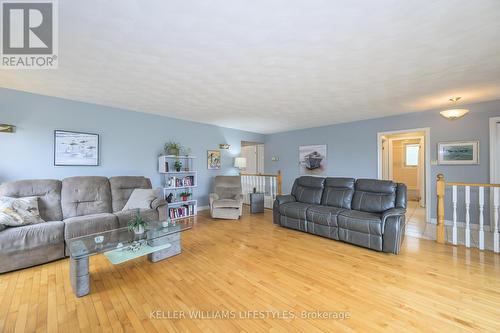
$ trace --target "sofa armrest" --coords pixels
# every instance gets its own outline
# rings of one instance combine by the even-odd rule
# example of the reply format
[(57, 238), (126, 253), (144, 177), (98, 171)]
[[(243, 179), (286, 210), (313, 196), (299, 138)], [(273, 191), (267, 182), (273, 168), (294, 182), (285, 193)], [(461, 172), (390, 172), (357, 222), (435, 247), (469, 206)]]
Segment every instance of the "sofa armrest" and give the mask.
[(151, 203), (151, 208), (155, 210), (159, 209), (160, 207), (165, 206), (168, 204), (166, 200), (162, 198), (155, 198)]
[(234, 200), (235, 200), (240, 204), (244, 203), (243, 202), (243, 199), (244, 197), (242, 193), (235, 195)]
[(295, 202), (296, 200), (296, 199), (293, 195), (289, 194), (287, 195), (280, 195), (276, 196), (276, 201), (278, 205), (279, 205), (291, 202)]
[(400, 252), (400, 248), (404, 238), (405, 228), (405, 217), (406, 209), (399, 208), (396, 208), (385, 211), (382, 216), (382, 224), (384, 229), (383, 240), (383, 251), (385, 252), (397, 254)]
[(393, 208), (386, 211), (382, 214), (382, 221), (384, 224), (386, 220), (390, 217), (404, 216), (406, 213), (406, 209), (400, 208)]
[(279, 206), (283, 204), (296, 201), (296, 199), (293, 195), (289, 194), (290, 195), (280, 195), (276, 196), (276, 198), (273, 204), (273, 223), (279, 225), (280, 225), (280, 219)]
[(211, 207), (214, 201), (219, 199), (219, 196), (215, 193), (210, 193), (209, 198), (209, 203), (210, 207)]

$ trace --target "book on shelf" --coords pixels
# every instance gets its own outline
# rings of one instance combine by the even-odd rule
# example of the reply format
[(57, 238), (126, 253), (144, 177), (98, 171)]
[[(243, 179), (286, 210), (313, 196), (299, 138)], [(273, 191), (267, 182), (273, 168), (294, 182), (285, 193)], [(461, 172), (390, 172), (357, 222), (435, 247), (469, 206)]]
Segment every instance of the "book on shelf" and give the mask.
[(194, 176), (190, 175), (187, 176), (181, 177), (171, 176), (170, 178), (169, 176), (166, 186), (170, 188), (173, 187), (182, 187), (193, 186), (195, 185), (194, 180)]
[(169, 216), (172, 220), (177, 218), (191, 216), (195, 213), (193, 204), (188, 204), (190, 205), (184, 205), (180, 207), (170, 208), (169, 209)]

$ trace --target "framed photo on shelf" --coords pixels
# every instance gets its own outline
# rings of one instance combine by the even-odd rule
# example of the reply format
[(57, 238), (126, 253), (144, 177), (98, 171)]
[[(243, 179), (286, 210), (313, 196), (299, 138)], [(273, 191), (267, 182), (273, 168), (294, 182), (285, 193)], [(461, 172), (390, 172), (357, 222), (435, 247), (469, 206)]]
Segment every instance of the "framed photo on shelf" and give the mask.
[(54, 166), (99, 166), (99, 135), (97, 134), (77, 132), (72, 131), (54, 130)]
[(472, 165), (479, 164), (479, 141), (459, 141), (455, 142), (442, 142), (438, 143), (438, 164), (443, 165)]
[(216, 170), (221, 169), (221, 154), (220, 150), (208, 150), (207, 153), (207, 168), (210, 170)]

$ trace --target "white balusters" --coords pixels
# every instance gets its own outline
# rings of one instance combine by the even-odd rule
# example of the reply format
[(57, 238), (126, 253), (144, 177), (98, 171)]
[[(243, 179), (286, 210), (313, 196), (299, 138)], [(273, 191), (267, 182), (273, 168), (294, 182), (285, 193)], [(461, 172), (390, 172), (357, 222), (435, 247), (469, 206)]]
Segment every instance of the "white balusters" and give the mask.
[(455, 184), (452, 188), (452, 194), (453, 214), (453, 218), (452, 237), (452, 241), (453, 245), (457, 245), (458, 243), (457, 221), (457, 187)]
[(470, 224), (470, 186), (465, 186), (465, 206), (466, 210), (465, 214), (466, 220), (465, 241), (465, 245), (468, 249), (471, 245)]
[[(452, 206), (452, 228), (451, 240), (453, 245), (459, 245), (458, 228), (462, 226), (461, 221), (465, 220), (465, 235), (464, 244), (467, 249), (474, 246), (483, 251), (491, 246), (488, 241), (491, 239), (487, 234), (485, 223), (488, 223), (485, 219), (485, 210), (490, 211), (489, 218), (489, 231), (493, 233), (493, 249), (495, 253), (500, 253), (500, 232), (499, 228), (500, 210), (500, 187), (495, 184), (471, 183), (445, 182), (443, 176), (439, 174), (436, 186), (438, 193), (438, 209), (437, 216), (441, 223), (438, 220), (438, 227), (444, 224), (444, 192), (443, 187), (447, 186), (451, 187), (451, 198), (448, 199)], [(465, 216), (459, 215), (460, 209), (458, 195), (459, 189), (463, 186), (465, 197)], [(444, 228), (437, 229), (436, 238), (438, 241), (443, 239)], [(475, 205), (471, 206), (471, 188), (472, 188), (474, 199), (478, 204), (477, 209)], [(485, 199), (485, 188), (489, 189), (490, 196)], [(472, 244), (476, 234), (478, 235), (478, 243)], [(477, 202), (475, 196), (476, 190), (477, 188)], [(470, 252), (466, 252), (466, 256), (470, 255)]]
[(500, 188), (496, 187), (494, 189), (494, 242), (494, 252), (498, 253), (500, 252), (499, 235), (499, 204), (500, 200), (499, 196), (499, 192)]
[(484, 187), (479, 187), (479, 248), (480, 250), (484, 250), (485, 246), (484, 241), (484, 212), (483, 214), (484, 208)]
[(241, 175), (242, 188), (244, 196), (244, 203), (249, 205), (250, 201), (250, 193), (252, 193), (254, 188), (255, 188), (257, 192), (261, 192), (264, 193), (264, 202), (266, 208), (272, 208), (275, 199), (278, 192), (278, 179), (279, 175), (272, 175), (250, 174)]

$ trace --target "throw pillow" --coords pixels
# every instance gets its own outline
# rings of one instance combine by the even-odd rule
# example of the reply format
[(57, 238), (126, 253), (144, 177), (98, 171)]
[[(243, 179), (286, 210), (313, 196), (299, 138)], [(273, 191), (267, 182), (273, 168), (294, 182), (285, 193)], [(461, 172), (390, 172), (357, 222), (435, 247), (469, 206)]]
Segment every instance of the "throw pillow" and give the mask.
[(151, 209), (151, 203), (156, 197), (155, 190), (151, 189), (134, 189), (130, 197), (122, 210), (123, 211), (134, 209)]
[(13, 227), (26, 225), (40, 223), (45, 221), (40, 216), (38, 206), (38, 197), (26, 197), (20, 198), (0, 197), (0, 225), (7, 226), (13, 226)]

